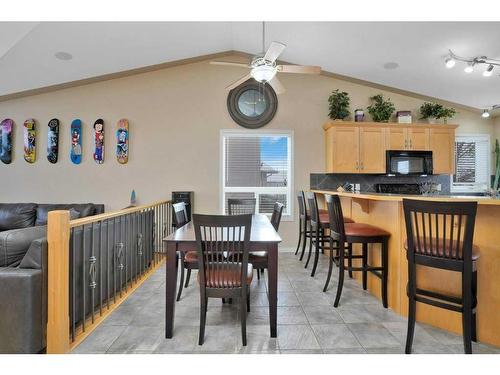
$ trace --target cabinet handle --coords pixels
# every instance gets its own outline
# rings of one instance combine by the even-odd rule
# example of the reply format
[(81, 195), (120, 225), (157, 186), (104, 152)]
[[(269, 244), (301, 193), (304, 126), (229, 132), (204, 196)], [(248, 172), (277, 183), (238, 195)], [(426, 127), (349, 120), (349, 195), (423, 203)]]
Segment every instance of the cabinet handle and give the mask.
[(362, 160), (360, 163), (360, 169), (363, 170), (364, 168)]
[(356, 161), (355, 169), (358, 170), (359, 170), (359, 163), (360, 162)]
[(408, 141), (409, 140), (405, 139), (405, 149), (409, 148), (408, 147)]
[(412, 140), (410, 139), (409, 141), (410, 149), (412, 149)]

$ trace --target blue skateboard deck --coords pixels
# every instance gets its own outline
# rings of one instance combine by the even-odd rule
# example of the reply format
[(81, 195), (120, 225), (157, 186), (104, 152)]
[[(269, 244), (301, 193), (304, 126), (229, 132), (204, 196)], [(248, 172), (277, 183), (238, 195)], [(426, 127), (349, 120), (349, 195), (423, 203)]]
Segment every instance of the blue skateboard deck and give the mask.
[(48, 129), (47, 150), (47, 158), (50, 163), (55, 164), (58, 159), (59, 135), (59, 119), (53, 119), (49, 121), (48, 125), (49, 131)]
[(116, 153), (117, 159), (120, 164), (125, 164), (128, 162), (129, 148), (129, 124), (127, 119), (120, 119), (117, 125), (117, 146)]
[(74, 119), (71, 124), (71, 154), (70, 152), (71, 161), (75, 164), (80, 164), (82, 159), (82, 141), (81, 137), (82, 133), (82, 123), (80, 119)]

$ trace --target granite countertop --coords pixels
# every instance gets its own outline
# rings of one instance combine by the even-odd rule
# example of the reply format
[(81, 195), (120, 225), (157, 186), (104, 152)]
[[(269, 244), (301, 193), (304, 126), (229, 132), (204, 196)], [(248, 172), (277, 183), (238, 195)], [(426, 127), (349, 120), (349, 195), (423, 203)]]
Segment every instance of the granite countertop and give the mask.
[(335, 190), (322, 190), (312, 189), (313, 192), (330, 194), (328, 193), (334, 193), (340, 196), (363, 199), (374, 200), (396, 201), (400, 201), (404, 198), (422, 200), (445, 201), (476, 201), (481, 205), (496, 205), (500, 206), (500, 199), (487, 196), (447, 195), (436, 194), (428, 195), (414, 195), (394, 194), (370, 192), (339, 192)]

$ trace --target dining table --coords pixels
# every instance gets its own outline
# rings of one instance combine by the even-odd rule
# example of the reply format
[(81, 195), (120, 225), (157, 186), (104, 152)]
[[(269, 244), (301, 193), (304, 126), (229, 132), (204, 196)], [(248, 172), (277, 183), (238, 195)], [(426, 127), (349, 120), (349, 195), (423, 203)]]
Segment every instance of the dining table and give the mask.
[[(270, 337), (277, 337), (277, 309), (278, 275), (278, 245), (281, 241), (281, 238), (271, 223), (268, 216), (264, 214), (253, 214), (252, 219), (251, 236), (250, 240), (249, 251), (265, 251), (268, 255), (268, 287), (269, 309)], [(192, 221), (177, 229), (163, 240), (166, 245), (166, 290), (165, 329), (165, 338), (173, 338), (178, 269), (181, 258), (179, 255), (181, 252), (196, 251), (197, 247), (193, 222)]]

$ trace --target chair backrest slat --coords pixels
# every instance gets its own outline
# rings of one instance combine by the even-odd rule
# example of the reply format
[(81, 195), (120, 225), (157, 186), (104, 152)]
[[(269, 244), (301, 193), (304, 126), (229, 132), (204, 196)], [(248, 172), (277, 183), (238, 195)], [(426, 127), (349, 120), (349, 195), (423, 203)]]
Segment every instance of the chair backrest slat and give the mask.
[(256, 214), (256, 198), (252, 198), (238, 199), (229, 198), (227, 204), (228, 202), (228, 214), (231, 215)]
[(306, 199), (309, 206), (310, 220), (312, 226), (315, 227), (319, 224), (319, 213), (316, 194), (312, 192), (307, 192), (306, 195)]
[(477, 202), (441, 202), (404, 199), (403, 204), (406, 223), (408, 255), (422, 255), (447, 260), (468, 261), (472, 259), (473, 236), (477, 206)]
[(246, 288), (246, 281), (252, 218), (252, 214), (227, 216), (223, 215), (193, 215), (193, 221), (198, 251), (198, 257), (200, 277), (200, 285), (202, 289), (202, 294), (208, 288)]
[(339, 196), (335, 194), (331, 195), (329, 194), (325, 194), (325, 200), (327, 205), (329, 217), (329, 223), (330, 235), (333, 239), (339, 241), (342, 245), (345, 241), (345, 230), (343, 216), (342, 208)]
[(282, 203), (276, 202), (273, 208), (273, 212), (271, 218), (271, 223), (276, 231), (278, 231), (282, 216), (282, 211), (283, 213), (284, 206)]

